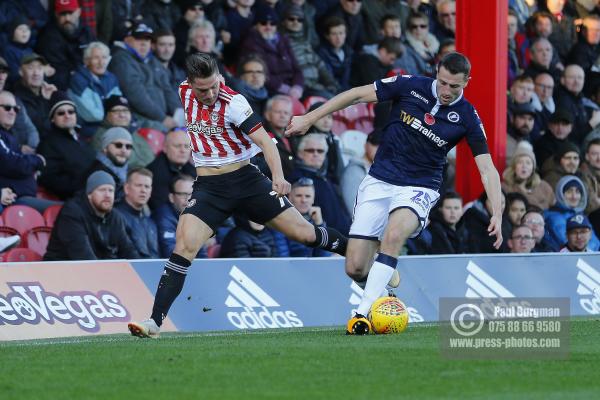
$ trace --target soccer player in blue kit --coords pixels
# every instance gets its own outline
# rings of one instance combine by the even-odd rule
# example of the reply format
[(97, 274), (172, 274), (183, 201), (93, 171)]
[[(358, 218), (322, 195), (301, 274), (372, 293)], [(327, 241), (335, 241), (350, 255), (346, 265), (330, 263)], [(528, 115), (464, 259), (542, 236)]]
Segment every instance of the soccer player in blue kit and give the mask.
[(349, 320), (346, 331), (351, 334), (368, 334), (372, 329), (366, 316), (375, 300), (384, 292), (386, 285), (394, 273), (402, 247), (408, 238), (417, 236), (424, 227), (430, 210), (438, 200), (447, 153), (464, 137), (469, 145), (480, 173), (483, 184), (493, 208), (488, 229), (489, 235), (496, 237), (494, 245), (498, 249), (502, 243), (501, 224), (501, 189), (499, 176), (489, 153), (483, 125), (475, 109), (462, 95), (470, 77), (471, 62), (463, 55), (455, 52), (445, 56), (437, 66), (437, 79), (414, 76), (396, 76), (379, 80), (370, 85), (353, 88), (336, 96), (306, 115), (293, 117), (286, 131), (286, 135), (302, 135), (318, 120), (324, 116), (353, 104), (392, 101), (391, 114), (383, 132), (383, 138), (371, 168), (359, 187), (350, 232), (345, 265), (346, 273), (364, 289), (363, 297), (354, 317)]

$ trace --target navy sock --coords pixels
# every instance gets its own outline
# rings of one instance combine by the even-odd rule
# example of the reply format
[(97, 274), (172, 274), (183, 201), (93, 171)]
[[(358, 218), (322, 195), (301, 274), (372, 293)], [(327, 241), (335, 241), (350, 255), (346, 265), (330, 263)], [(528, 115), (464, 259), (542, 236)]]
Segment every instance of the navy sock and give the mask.
[(191, 262), (180, 255), (173, 253), (167, 262), (157, 288), (151, 317), (156, 323), (160, 327), (172, 304), (180, 293), (184, 285), (186, 274)]
[(332, 228), (326, 227), (320, 227), (314, 226), (316, 239), (314, 243), (309, 245), (312, 247), (316, 247), (320, 248), (336, 253), (345, 257), (348, 240), (346, 237), (336, 230)]

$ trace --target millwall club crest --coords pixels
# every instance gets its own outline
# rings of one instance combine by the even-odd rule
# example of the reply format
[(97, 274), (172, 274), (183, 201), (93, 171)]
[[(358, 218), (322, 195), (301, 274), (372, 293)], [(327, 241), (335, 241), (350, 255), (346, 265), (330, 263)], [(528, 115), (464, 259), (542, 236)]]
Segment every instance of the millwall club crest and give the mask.
[(435, 124), (435, 118), (432, 114), (428, 113), (426, 113), (424, 117), (424, 121), (427, 125), (431, 125)]
[(196, 199), (189, 199), (187, 203), (186, 208), (190, 208), (194, 206), (196, 203)]
[(447, 114), (449, 115), (447, 116), (449, 121), (455, 123), (459, 122), (460, 119), (458, 113), (454, 111), (451, 112)]

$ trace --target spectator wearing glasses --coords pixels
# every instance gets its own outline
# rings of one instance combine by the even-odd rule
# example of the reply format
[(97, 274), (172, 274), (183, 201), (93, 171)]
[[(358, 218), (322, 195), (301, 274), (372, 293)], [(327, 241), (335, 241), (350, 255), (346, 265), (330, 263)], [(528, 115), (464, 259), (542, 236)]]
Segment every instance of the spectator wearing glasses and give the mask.
[(131, 241), (139, 254), (140, 258), (152, 259), (159, 258), (158, 240), (156, 224), (150, 215), (150, 211), (147, 205), (152, 191), (152, 180), (153, 174), (147, 168), (138, 168), (128, 171), (127, 177), (124, 187), (124, 191), (125, 195), (122, 201), (116, 204), (116, 208), (124, 218), (127, 233)]
[(309, 43), (307, 35), (303, 28), (305, 17), (302, 9), (298, 6), (292, 4), (283, 12), (282, 32), (289, 40), (294, 55), (302, 72), (304, 80), (305, 96), (320, 96), (328, 98), (333, 97), (339, 90), (338, 83), (324, 62)]
[(56, 204), (56, 202), (36, 198), (37, 189), (37, 185), (34, 174), (43, 169), (46, 163), (43, 156), (35, 154), (26, 154), (22, 153), (21, 149), (11, 131), (11, 129), (15, 122), (16, 116), (19, 111), (14, 95), (6, 91), (0, 91), (0, 188), (10, 188), (17, 196), (16, 204), (24, 204), (35, 208), (42, 213), (50, 204)]
[(115, 193), (114, 198), (115, 202), (120, 202), (124, 196), (124, 192), (123, 187), (126, 180), (129, 166), (128, 163), (132, 153), (133, 145), (131, 134), (125, 128), (119, 127), (114, 127), (109, 129), (103, 134), (102, 141), (102, 150), (96, 154), (96, 158), (86, 177), (95, 171), (100, 170), (109, 173), (113, 178), (115, 182)]
[(510, 249), (510, 253), (530, 253), (534, 250), (535, 243), (532, 230), (528, 226), (524, 225), (519, 225), (514, 227), (511, 235), (507, 242), (508, 248)]
[(263, 59), (259, 56), (255, 54), (250, 54), (241, 59), (236, 70), (237, 74), (232, 83), (232, 87), (246, 98), (251, 106), (254, 112), (260, 115), (264, 113), (265, 108), (268, 98), (268, 92), (265, 86), (267, 71), (266, 65)]
[[(185, 209), (193, 191), (194, 178), (189, 175), (182, 174), (176, 176), (170, 184), (169, 189), (168, 202), (158, 207), (152, 214), (158, 230), (158, 242), (160, 258), (168, 258), (173, 251), (176, 242), (175, 238), (177, 225), (180, 213)], [(207, 258), (206, 245), (200, 249), (196, 258)]]
[(262, 6), (258, 9), (256, 15), (254, 28), (248, 34), (243, 43), (244, 52), (255, 53), (261, 56), (267, 65), (268, 73), (267, 79), (265, 85), (270, 95), (279, 94), (283, 94), (288, 95), (296, 99), (300, 99), (303, 95), (303, 86), (304, 82), (302, 71), (299, 66), (287, 38), (277, 32), (278, 17), (274, 9)]
[(432, 32), (440, 42), (446, 39), (455, 39), (456, 21), (456, 4), (454, 0), (441, 0), (436, 3), (436, 22), (433, 27)]
[(551, 252), (555, 251), (545, 237), (545, 223), (542, 209), (534, 206), (530, 206), (525, 214), (522, 218), (521, 225), (527, 226), (531, 229), (535, 244), (535, 245), (532, 251), (537, 253), (542, 252)]
[(97, 151), (102, 151), (102, 138), (107, 129), (114, 127), (122, 127), (128, 130), (132, 136), (133, 144), (133, 148), (131, 156), (129, 160), (129, 166), (132, 168), (143, 167), (151, 163), (155, 157), (153, 150), (148, 143), (138, 132), (138, 123), (133, 118), (130, 108), (129, 101), (123, 96), (111, 96), (103, 102), (104, 106), (105, 114), (103, 122), (94, 135), (92, 141), (93, 148)]
[(321, 134), (316, 134), (312, 133), (301, 137), (298, 144), (296, 168), (290, 176), (290, 180), (294, 181), (304, 177), (313, 179), (315, 191), (315, 199), (314, 204), (321, 208), (323, 219), (327, 222), (328, 226), (336, 229), (347, 236), (350, 225), (350, 216), (342, 200), (338, 194), (338, 189), (326, 176), (326, 172), (324, 165), (328, 148), (326, 137)]
[(40, 144), (38, 151), (47, 159), (47, 164), (38, 180), (39, 184), (62, 200), (67, 200), (73, 196), (78, 188), (76, 183), (83, 182), (87, 175), (83, 175), (91, 168), (96, 156), (95, 150), (81, 138), (77, 130), (77, 122), (78, 118), (76, 105), (63, 91), (56, 91), (51, 98), (52, 107), (49, 116), (52, 128)]
[(414, 13), (409, 16), (407, 24), (408, 26), (408, 31), (406, 34), (406, 40), (409, 46), (416, 51), (419, 56), (425, 61), (430, 64), (434, 63), (440, 44), (437, 38), (429, 30), (429, 19), (424, 13)]
[(560, 250), (560, 252), (588, 252), (593, 251), (588, 247), (592, 237), (592, 226), (587, 217), (583, 214), (576, 214), (567, 221), (566, 230), (567, 242)]
[(179, 175), (184, 174), (196, 177), (196, 172), (194, 167), (189, 162), (191, 155), (191, 151), (189, 145), (189, 139), (185, 129), (178, 128), (167, 133), (164, 144), (163, 151), (147, 167), (153, 174), (154, 187), (152, 193), (149, 203), (150, 208), (153, 210), (157, 209), (161, 205), (169, 202), (169, 186), (173, 179)]
[[(18, 143), (21, 147), (21, 151), (25, 154), (32, 154), (39, 144), (39, 132), (29, 117), (24, 104), (16, 95), (15, 97), (16, 103), (20, 108), (15, 122), (12, 128), (12, 131)], [(6, 85), (9, 72), (9, 67), (5, 60), (0, 56), (0, 91), (4, 90)]]
[(105, 114), (103, 105), (103, 101), (113, 95), (118, 96), (122, 95), (117, 77), (107, 70), (108, 65), (111, 57), (109, 48), (101, 42), (96, 41), (89, 44), (84, 51), (83, 56), (84, 64), (79, 66), (71, 77), (68, 94), (77, 107), (78, 115), (80, 117), (83, 129), (81, 133), (86, 137), (92, 137), (96, 131), (100, 126)]
[(535, 96), (532, 96), (532, 101), (537, 114), (541, 129), (546, 132), (548, 127), (549, 120), (556, 109), (555, 103), (553, 97), (553, 93), (555, 85), (555, 79), (548, 73), (543, 72), (536, 75), (534, 79), (534, 90)]
[[(305, 219), (310, 223), (318, 227), (327, 225), (323, 219), (320, 207), (314, 205), (315, 195), (314, 181), (310, 178), (302, 177), (292, 184), (291, 190), (288, 196), (289, 200)], [(332, 254), (322, 249), (309, 247), (299, 242), (294, 241), (285, 237), (289, 248), (289, 255), (292, 257), (328, 257)]]

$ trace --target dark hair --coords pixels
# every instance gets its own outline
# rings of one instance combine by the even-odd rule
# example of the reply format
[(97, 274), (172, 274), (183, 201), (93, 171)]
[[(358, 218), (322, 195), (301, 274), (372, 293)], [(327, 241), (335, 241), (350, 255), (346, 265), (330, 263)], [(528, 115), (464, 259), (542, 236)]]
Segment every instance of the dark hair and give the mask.
[(324, 35), (328, 35), (331, 28), (336, 27), (342, 25), (347, 28), (345, 21), (341, 18), (337, 16), (331, 16), (327, 18), (326, 18), (324, 22), (323, 23), (323, 31)]
[(450, 191), (445, 192), (441, 197), (439, 204), (442, 205), (445, 200), (453, 199), (457, 199), (462, 201), (462, 197), (456, 192), (450, 190)]
[(237, 65), (236, 70), (237, 76), (241, 76), (243, 73), (243, 69), (244, 65), (250, 62), (256, 62), (260, 64), (263, 68), (265, 76), (268, 76), (268, 69), (265, 61), (259, 54), (255, 53), (251, 53), (242, 57)]
[(595, 138), (587, 143), (586, 149), (586, 153), (589, 152), (591, 146), (594, 145), (600, 145), (600, 138)]
[(385, 27), (385, 23), (388, 21), (400, 21), (400, 17), (394, 14), (385, 14), (380, 20), (380, 29), (382, 29)]
[(522, 194), (518, 192), (511, 192), (506, 195), (506, 203), (507, 206), (506, 209), (507, 212), (509, 208), (508, 205), (513, 203), (515, 201), (520, 201), (524, 203), (526, 210), (528, 207), (529, 203), (526, 197)]
[(452, 52), (445, 55), (439, 63), (438, 66), (438, 72), (442, 66), (447, 70), (454, 75), (461, 73), (464, 73), (465, 79), (470, 76), (471, 64), (467, 57), (460, 53), (456, 52)]
[(188, 56), (185, 61), (185, 67), (188, 81), (192, 81), (199, 78), (208, 78), (219, 73), (218, 65), (216, 59), (208, 53), (193, 53)]
[(391, 37), (385, 37), (380, 41), (378, 45), (378, 49), (384, 49), (389, 53), (393, 53), (399, 56), (402, 54), (402, 50), (401, 43), (400, 39)]
[(407, 19), (407, 25), (411, 26), (410, 25), (411, 21), (415, 20), (416, 19), (421, 19), (427, 22), (428, 26), (429, 24), (429, 19), (427, 15), (419, 11), (411, 11)]
[(181, 180), (186, 181), (192, 181), (196, 180), (191, 176), (186, 174), (177, 174), (171, 181), (169, 185), (169, 191), (170, 193), (174, 193), (176, 192), (175, 187), (176, 183)]
[(533, 212), (541, 214), (543, 217), (543, 209), (540, 207), (534, 204), (529, 204), (526, 210), (526, 211), (525, 215), (531, 212)]
[(156, 43), (158, 38), (162, 37), (169, 36), (175, 37), (174, 33), (171, 30), (167, 29), (160, 29), (156, 31), (155, 31), (152, 37), (152, 43)]
[[(484, 206), (488, 198), (487, 192), (484, 189), (481, 194), (478, 198), (478, 199)], [(501, 190), (502, 197), (503, 195), (505, 199), (506, 201), (506, 192), (503, 190)]]

